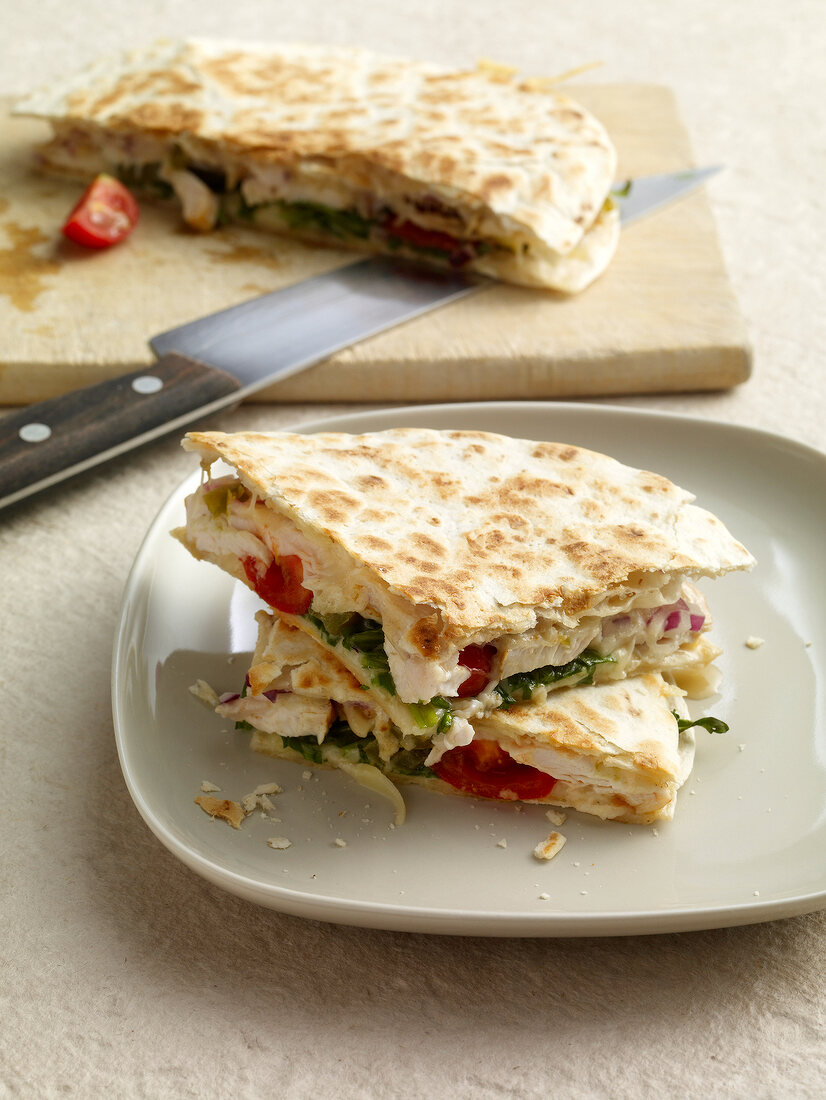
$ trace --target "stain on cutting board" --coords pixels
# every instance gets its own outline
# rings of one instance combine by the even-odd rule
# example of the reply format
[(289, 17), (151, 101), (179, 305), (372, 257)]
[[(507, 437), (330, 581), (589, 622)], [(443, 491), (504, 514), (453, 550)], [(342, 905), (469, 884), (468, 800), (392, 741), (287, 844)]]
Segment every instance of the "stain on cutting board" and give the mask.
[(60, 272), (61, 263), (53, 254), (55, 246), (53, 239), (41, 229), (35, 226), (25, 226), (10, 217), (5, 217), (12, 207), (8, 200), (0, 198), (0, 295), (5, 297), (15, 309), (25, 313), (34, 312), (39, 297), (46, 289), (51, 279)]
[(207, 247), (205, 251), (209, 257), (219, 263), (236, 264), (246, 264), (251, 263), (260, 264), (268, 268), (276, 270), (282, 267), (282, 262), (273, 248), (260, 245), (253, 245), (234, 242), (227, 242), (228, 246), (224, 248)]

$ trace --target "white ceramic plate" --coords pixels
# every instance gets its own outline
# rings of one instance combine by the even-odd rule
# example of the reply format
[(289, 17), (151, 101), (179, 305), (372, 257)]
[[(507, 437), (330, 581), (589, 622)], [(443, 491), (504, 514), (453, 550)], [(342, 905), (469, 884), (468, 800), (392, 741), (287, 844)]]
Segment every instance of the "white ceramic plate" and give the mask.
[[(717, 423), (603, 406), (511, 403), (421, 407), (345, 416), (301, 428), (364, 431), (399, 426), (484, 429), (522, 437), (577, 443), (663, 474), (692, 491), (757, 555), (755, 571), (707, 583), (718, 641), (724, 646), (722, 696), (694, 713), (713, 713), (732, 725), (726, 736), (699, 734), (695, 772), (680, 794), (675, 821), (656, 829), (604, 823), (572, 812), (562, 829), (569, 843), (551, 863), (537, 863), (531, 851), (551, 828), (542, 810), (407, 790), (408, 822), (394, 830), (389, 806), (344, 775), (271, 760), (248, 750), (248, 734), (232, 730), (186, 690), (199, 677), (221, 691), (238, 689), (254, 639), (255, 596), (212, 566), (194, 561), (167, 532), (183, 520), (183, 498), (197, 484), (197, 473), (173, 493), (148, 533), (129, 578), (114, 652), (113, 685), (115, 728), (122, 769), (132, 797), (149, 827), (173, 853), (200, 875), (236, 894), (286, 913), (355, 925), (422, 932), (530, 936), (607, 935), (674, 931), (750, 923), (811, 911), (826, 905), (826, 643), (823, 552), (826, 545), (826, 457), (779, 436)], [(238, 831), (205, 815), (193, 802), (204, 779), (221, 786), (221, 797), (238, 799), (263, 782), (279, 781), (278, 824), (252, 814)], [(292, 841), (288, 850), (272, 850), (265, 841), (276, 834)], [(757, 650), (744, 646), (750, 635), (766, 639)]]

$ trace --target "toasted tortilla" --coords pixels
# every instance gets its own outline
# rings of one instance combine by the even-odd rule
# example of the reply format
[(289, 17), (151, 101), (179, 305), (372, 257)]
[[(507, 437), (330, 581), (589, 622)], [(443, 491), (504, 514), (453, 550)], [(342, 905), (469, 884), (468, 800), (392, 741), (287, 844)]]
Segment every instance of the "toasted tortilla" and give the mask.
[[(665, 579), (709, 577), (752, 566), (753, 558), (714, 515), (692, 504), (693, 495), (657, 474), (628, 467), (607, 456), (569, 444), (522, 440), (478, 431), (437, 431), (415, 428), (354, 436), (337, 433), (188, 433), (182, 444), (209, 465), (220, 458), (233, 466), (246, 487), (327, 558), (353, 571), (361, 568), (387, 600), (388, 613), (379, 615), (389, 634), (393, 600), (422, 612), (408, 638), (390, 640), (434, 659), (448, 645), (476, 643), (533, 629), (542, 615), (575, 622), (585, 614), (621, 610), (632, 595)], [(197, 556), (208, 556), (183, 533), (181, 538)], [(344, 602), (335, 612), (356, 605)]]
[(85, 178), (100, 171), (170, 183), (187, 208), (186, 192), (200, 189), (189, 169), (224, 174), (227, 191), (237, 191), (242, 215), (265, 228), (370, 251), (395, 251), (433, 261), (432, 247), (388, 243), (386, 229), (364, 233), (362, 225), (310, 226), (276, 203), (316, 203), (373, 221), (386, 209), (395, 219), (475, 245), (466, 255), (452, 254), (451, 263), (511, 282), (550, 287), (570, 293), (583, 289), (607, 266), (618, 242), (619, 218), (608, 197), (616, 166), (616, 152), (603, 126), (585, 108), (542, 82), (493, 65), (459, 71), (344, 47), (252, 44), (196, 40), (158, 45), (99, 63), (18, 103), (17, 112), (49, 120), (56, 135), (39, 153), (43, 168)]

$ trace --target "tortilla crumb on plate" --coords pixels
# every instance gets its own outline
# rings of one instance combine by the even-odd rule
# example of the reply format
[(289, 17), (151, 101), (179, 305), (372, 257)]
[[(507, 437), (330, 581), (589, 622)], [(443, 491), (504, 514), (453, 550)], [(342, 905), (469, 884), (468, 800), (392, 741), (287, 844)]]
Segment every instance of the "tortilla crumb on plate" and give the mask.
[(228, 799), (221, 800), (200, 794), (194, 800), (209, 816), (222, 819), (236, 829), (240, 829), (241, 823), (247, 814), (241, 804)]
[(535, 858), (541, 861), (549, 861), (557, 855), (566, 842), (566, 837), (556, 831), (552, 831), (545, 840), (539, 843), (535, 848), (533, 853)]
[(268, 846), (274, 849), (283, 850), (291, 846), (291, 841), (285, 837), (269, 837), (267, 841)]

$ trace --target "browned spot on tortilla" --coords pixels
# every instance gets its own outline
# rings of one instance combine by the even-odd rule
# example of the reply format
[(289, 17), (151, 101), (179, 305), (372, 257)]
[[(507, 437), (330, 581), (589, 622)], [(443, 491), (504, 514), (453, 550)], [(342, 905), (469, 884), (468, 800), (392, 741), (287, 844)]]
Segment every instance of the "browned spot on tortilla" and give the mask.
[(367, 491), (374, 489), (380, 489), (388, 488), (388, 482), (382, 476), (375, 474), (363, 475), (356, 478), (354, 482), (355, 486), (362, 490)]
[(659, 492), (668, 493), (671, 489), (671, 484), (666, 478), (658, 474), (647, 471), (641, 471), (639, 475), (639, 481), (642, 489), (646, 492)]
[(340, 523), (358, 510), (359, 501), (338, 490), (317, 490), (309, 493), (307, 499), (310, 506), (317, 510), (322, 519), (334, 523)]
[(379, 523), (384, 522), (386, 518), (383, 513), (375, 509), (365, 509), (360, 512), (359, 517), (364, 523), (373, 522)]
[(424, 657), (433, 657), (438, 653), (440, 633), (435, 617), (425, 619), (421, 619), (416, 622), (409, 632), (409, 640)]
[[(126, 103), (133, 97), (185, 96), (200, 92), (200, 84), (173, 68), (126, 74), (107, 90), (105, 94), (90, 102), (89, 92), (84, 91), (72, 93), (68, 100), (69, 109), (87, 114), (93, 118), (102, 119), (121, 103)], [(182, 107), (175, 101), (165, 104), (153, 103), (152, 119), (173, 123), (181, 117)]]
[(361, 538), (361, 543), (369, 549), (375, 551), (390, 551), (394, 548), (390, 543), (378, 536), (372, 535), (366, 535)]
[(409, 581), (399, 585), (399, 590), (416, 602), (423, 603), (438, 604), (442, 602), (453, 602), (462, 596), (464, 590), (470, 590), (472, 585), (469, 581), (470, 574), (460, 571), (452, 575), (458, 583), (443, 576), (432, 576), (421, 573), (413, 575)]
[(548, 442), (546, 443), (538, 443), (532, 452), (532, 456), (536, 458), (548, 458), (552, 459), (557, 458), (561, 461), (567, 462), (571, 461), (581, 453), (577, 448), (572, 446)]
[(511, 492), (532, 495), (539, 499), (546, 499), (551, 496), (572, 496), (576, 494), (570, 486), (542, 478), (520, 473), (510, 478), (503, 484), (498, 492), (497, 497)]
[(501, 531), (497, 530), (485, 531), (479, 534), (468, 534), (465, 536), (468, 543), (478, 558), (485, 559), (488, 555), (488, 551), (495, 551), (503, 545), (505, 541), (505, 537)]
[(139, 130), (146, 130), (161, 134), (178, 133), (185, 131), (198, 132), (204, 117), (203, 112), (195, 108), (186, 106), (174, 101), (167, 103), (156, 101), (147, 101), (113, 115), (111, 122), (132, 126)]
[(7, 296), (15, 307), (22, 312), (34, 312), (37, 298), (49, 287), (49, 277), (57, 275), (61, 269), (61, 264), (56, 259), (35, 255), (35, 248), (49, 241), (49, 237), (36, 227), (24, 227), (12, 221), (1, 224), (10, 242), (10, 247), (0, 247), (0, 294)]
[(486, 198), (492, 196), (496, 191), (504, 189), (507, 190), (514, 187), (517, 181), (514, 177), (503, 173), (497, 173), (489, 176), (483, 181), (481, 189), (482, 195)]
[[(460, 487), (460, 482), (447, 473), (439, 472), (432, 475), (432, 484), (434, 489), (442, 499), (449, 499), (459, 491)], [(418, 471), (411, 471), (411, 475), (415, 478), (418, 474)]]
[(506, 524), (512, 529), (517, 529), (527, 527), (527, 520), (522, 516), (517, 514), (501, 513), (497, 513), (491, 516), (491, 521), (498, 524)]
[(573, 614), (580, 612), (589, 606), (592, 596), (591, 592), (585, 591), (577, 595), (565, 595), (562, 605), (566, 613)]
[(445, 557), (447, 552), (444, 546), (434, 539), (422, 532), (413, 532), (410, 537), (409, 541), (422, 552), (426, 552), (437, 557)]

